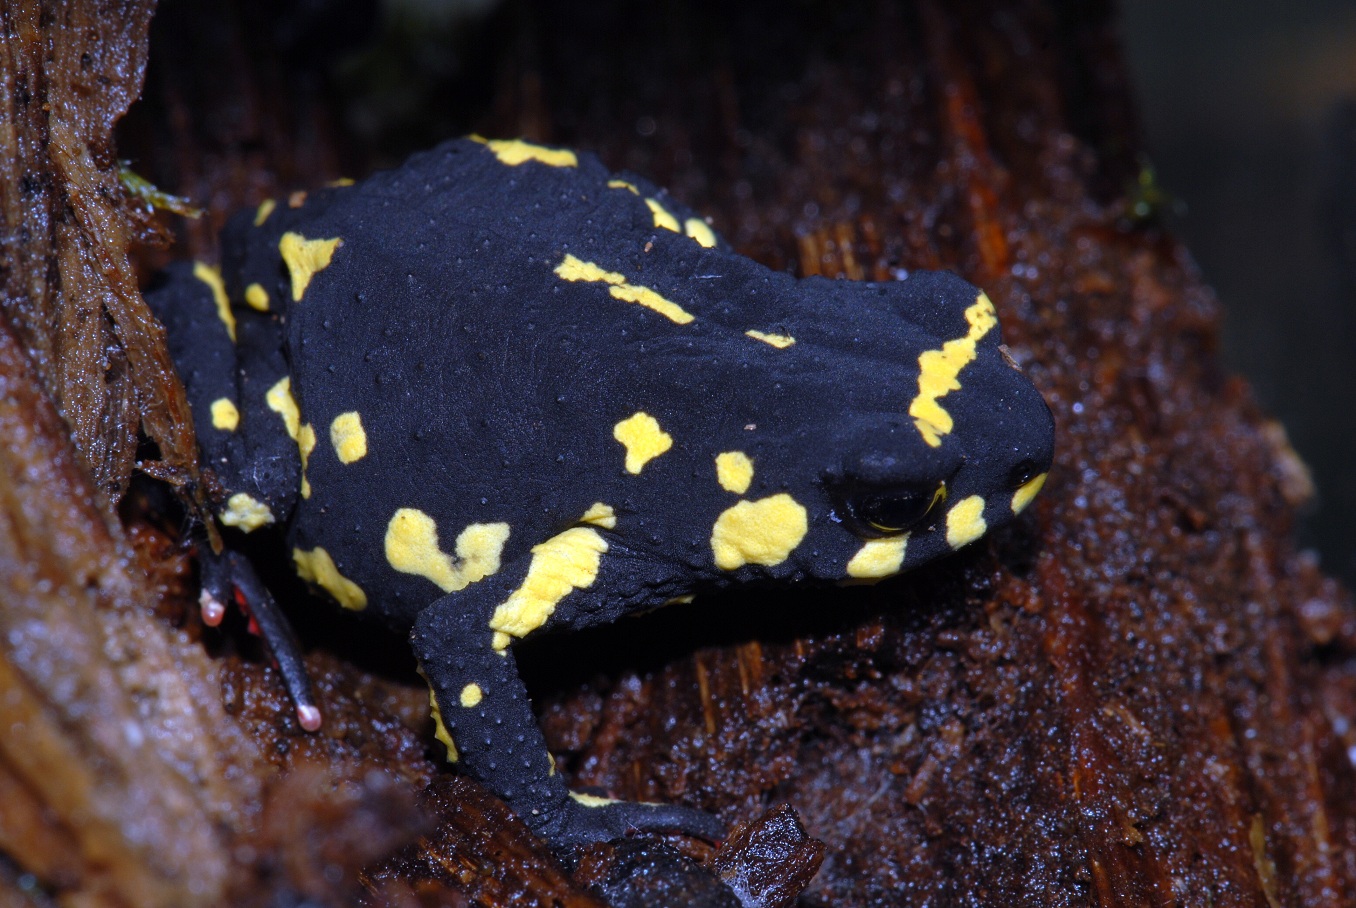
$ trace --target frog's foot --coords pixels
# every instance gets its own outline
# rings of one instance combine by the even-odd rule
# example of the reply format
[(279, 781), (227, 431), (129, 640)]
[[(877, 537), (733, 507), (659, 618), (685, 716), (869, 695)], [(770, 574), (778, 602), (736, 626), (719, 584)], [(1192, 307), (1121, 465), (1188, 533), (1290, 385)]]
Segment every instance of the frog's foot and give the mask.
[(234, 601), (250, 621), (249, 630), (261, 637), (277, 665), (287, 691), (294, 704), (298, 721), (303, 729), (312, 732), (318, 730), (322, 722), (321, 712), (316, 705), (297, 641), (285, 616), (247, 559), (238, 553), (228, 550), (217, 556), (204, 546), (201, 553), (202, 588), (200, 603), (204, 623), (212, 627), (221, 623), (228, 602)]
[(546, 817), (532, 818), (535, 831), (558, 848), (575, 846), (621, 838), (635, 832), (678, 832), (702, 838), (712, 842), (719, 842), (727, 832), (726, 825), (714, 816), (697, 809), (660, 803), (618, 801), (570, 791), (568, 800)]

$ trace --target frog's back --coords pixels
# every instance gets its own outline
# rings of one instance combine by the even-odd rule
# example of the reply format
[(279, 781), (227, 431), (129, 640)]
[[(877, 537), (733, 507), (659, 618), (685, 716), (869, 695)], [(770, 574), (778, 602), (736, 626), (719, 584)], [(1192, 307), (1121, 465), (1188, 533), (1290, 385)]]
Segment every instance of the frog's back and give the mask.
[[(729, 413), (681, 404), (672, 369), (641, 368), (660, 359), (675, 367), (703, 360), (712, 385), (729, 384), (715, 373), (731, 363), (718, 350), (732, 332), (717, 319), (696, 320), (693, 312), (709, 307), (713, 279), (735, 291), (782, 297), (769, 289), (794, 283), (734, 254), (702, 223), (641, 180), (612, 177), (593, 156), (536, 158), (510, 165), (494, 146), (464, 139), (416, 156), (398, 170), (236, 218), (226, 236), (223, 269), (232, 298), (267, 298), (288, 361), (288, 391), (305, 464), (289, 525), (293, 549), (360, 590), (380, 589), (377, 611), (406, 624), (438, 590), (458, 583), (456, 540), (471, 527), (505, 527), (508, 537), (496, 557), (506, 562), (575, 522), (598, 500), (621, 504), (632, 499), (616, 424), (662, 400), (671, 409), (664, 422), (688, 439), (714, 436), (713, 422), (727, 422)], [(392, 560), (390, 537), (412, 520), (437, 534), (424, 548), (432, 561), (447, 554), (452, 573)], [(739, 343), (755, 356), (777, 350), (738, 331)], [(260, 416), (275, 432), (286, 420), (277, 412)]]

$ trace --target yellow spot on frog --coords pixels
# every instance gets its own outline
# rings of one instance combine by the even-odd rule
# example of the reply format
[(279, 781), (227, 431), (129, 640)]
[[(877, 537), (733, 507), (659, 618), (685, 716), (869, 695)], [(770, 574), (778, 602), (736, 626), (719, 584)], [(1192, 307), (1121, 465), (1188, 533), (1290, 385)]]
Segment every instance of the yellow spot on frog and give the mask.
[(717, 238), (711, 227), (703, 220), (696, 218), (689, 218), (684, 223), (684, 228), (686, 235), (694, 240), (704, 248), (714, 248), (717, 244)]
[(195, 277), (208, 286), (211, 291), (219, 319), (225, 326), (232, 342), (236, 341), (236, 324), (221, 274), (216, 267), (200, 262), (195, 262), (193, 272)]
[(575, 282), (600, 282), (615, 285), (620, 285), (626, 282), (625, 276), (616, 272), (609, 272), (594, 263), (581, 260), (571, 254), (567, 254), (560, 264), (553, 270), (556, 275), (565, 280)]
[(330, 429), (330, 437), (332, 444), (341, 463), (350, 464), (363, 458), (368, 452), (366, 435), (358, 412), (350, 411), (338, 415), (332, 422)]
[(489, 621), (489, 626), (495, 633), (493, 644), (495, 649), (502, 650), (510, 641), (511, 637), (523, 637), (545, 624), (561, 600), (574, 590), (586, 588), (594, 582), (598, 574), (602, 556), (608, 549), (608, 543), (595, 528), (577, 525), (531, 548), (532, 558), (521, 586), (499, 605)]
[(300, 301), (314, 276), (330, 265), (335, 251), (342, 243), (341, 238), (319, 239), (307, 239), (297, 233), (289, 231), (283, 235), (279, 242), (279, 251), (289, 270), (294, 301)]
[(209, 408), (213, 427), (223, 431), (232, 432), (236, 430), (239, 424), (240, 415), (237, 406), (229, 399), (224, 397), (213, 401)]
[(273, 523), (275, 519), (267, 505), (245, 493), (235, 493), (227, 500), (226, 508), (217, 515), (223, 525), (236, 527), (247, 533), (255, 530), (262, 526)]
[(566, 149), (553, 149), (519, 140), (490, 140), (472, 134), (471, 140), (484, 144), (503, 163), (510, 166), (516, 166), (529, 161), (535, 161), (552, 167), (577, 167), (577, 157), (573, 151)]
[(326, 185), (331, 188), (342, 188), (354, 185), (356, 181), (352, 178), (346, 177), (341, 177), (331, 181)]
[(981, 537), (987, 531), (987, 524), (983, 517), (985, 502), (981, 496), (975, 495), (966, 498), (954, 505), (947, 514), (947, 542), (953, 549), (957, 549)]
[(906, 550), (908, 533), (900, 536), (867, 540), (846, 566), (846, 573), (849, 577), (863, 579), (878, 579), (898, 573), (902, 565)]
[(960, 389), (959, 375), (963, 368), (976, 359), (978, 342), (997, 325), (996, 313), (990, 300), (982, 291), (974, 303), (965, 310), (965, 319), (969, 327), (965, 336), (945, 342), (940, 349), (924, 351), (919, 358), (920, 373), (918, 381), (919, 392), (910, 404), (909, 414), (928, 445), (937, 448), (941, 443), (941, 437), (951, 431), (954, 425), (951, 415), (939, 404), (939, 399), (952, 391)]
[(276, 207), (276, 200), (272, 199), (266, 199), (258, 206), (253, 223), (255, 227), (262, 226), (271, 215)]
[(460, 703), (463, 708), (472, 708), (478, 705), (483, 699), (483, 690), (478, 684), (470, 683), (463, 688), (460, 694)]
[(719, 453), (715, 459), (718, 481), (721, 487), (728, 491), (742, 495), (749, 489), (754, 473), (753, 463), (745, 453), (737, 451)]
[(302, 579), (323, 589), (344, 608), (357, 611), (366, 608), (367, 598), (364, 592), (357, 584), (341, 575), (332, 558), (324, 548), (318, 547), (309, 552), (296, 548), (292, 551), (297, 573)]
[(244, 292), (244, 297), (246, 304), (257, 311), (266, 312), (269, 310), (269, 297), (267, 292), (263, 286), (256, 282), (247, 286)]
[(607, 184), (609, 188), (615, 188), (629, 190), (632, 194), (639, 195), (639, 190), (635, 185), (625, 180), (613, 178)]
[(791, 336), (764, 332), (752, 329), (745, 332), (746, 336), (763, 342), (777, 349), (785, 349), (795, 344), (795, 338)]
[(607, 271), (594, 263), (583, 261), (568, 253), (554, 270), (555, 274), (565, 280), (575, 282), (592, 282), (608, 284), (610, 295), (619, 300), (636, 303), (660, 314), (677, 324), (689, 324), (695, 317), (676, 304), (649, 288), (628, 283), (623, 274)]
[(311, 487), (305, 474), (309, 456), (315, 448), (316, 436), (313, 427), (308, 423), (302, 425), (300, 411), (290, 389), (290, 377), (284, 376), (265, 393), (265, 402), (269, 408), (280, 415), (289, 436), (297, 443), (301, 465), (301, 476), (300, 491), (303, 498), (310, 498)]
[(306, 471), (310, 455), (314, 450), (317, 441), (316, 434), (313, 427), (309, 422), (300, 426), (297, 437), (297, 441), (301, 464), (301, 473), (300, 493), (303, 498), (309, 498), (311, 494), (311, 486), (306, 475)]
[(618, 803), (618, 801), (614, 799), (573, 791), (568, 791), (569, 797), (582, 806), (592, 808), (596, 808)]
[(647, 413), (638, 412), (614, 425), (613, 437), (624, 446), (626, 451), (625, 468), (630, 474), (639, 474), (646, 463), (669, 450), (673, 443), (672, 437), (662, 430), (658, 422)]
[(716, 566), (724, 570), (733, 570), (746, 564), (772, 566), (782, 563), (803, 539), (808, 529), (807, 513), (804, 507), (788, 494), (780, 493), (755, 501), (740, 501), (720, 514), (713, 527), (711, 543)]
[(1044, 485), (1048, 474), (1042, 473), (1023, 484), (1014, 492), (1011, 505), (1012, 511), (1014, 515), (1019, 513), (1027, 507)]
[(500, 567), (502, 549), (510, 534), (508, 523), (471, 524), (460, 533), (455, 542), (456, 562), (440, 549), (436, 522), (427, 514), (414, 508), (401, 508), (392, 516), (385, 538), (385, 553), (388, 561), (395, 570), (424, 577), (437, 585), (446, 592), (454, 592), (497, 572)]
[(596, 502), (580, 518), (579, 522), (608, 529), (614, 529), (616, 525), (616, 516), (612, 507), (601, 502)]
[(652, 198), (646, 198), (645, 202), (651, 212), (654, 224), (657, 227), (669, 230), (673, 232), (681, 233), (682, 229), (676, 217), (670, 212), (658, 201)]
[(492, 637), (492, 649), (504, 656), (507, 647), (510, 643), (512, 639), (509, 634), (497, 630)]
[[(447, 751), (447, 761), (451, 763), (458, 762), (459, 754), (455, 744), (443, 721), (441, 711), (432, 687), (430, 685), (429, 692), (430, 711), (435, 724), (435, 738), (443, 743)], [(424, 675), (423, 671), (419, 668), (419, 674)]]
[(290, 377), (285, 376), (266, 391), (265, 398), (267, 406), (282, 417), (287, 432), (290, 438), (296, 441), (300, 427), (300, 412), (290, 388)]

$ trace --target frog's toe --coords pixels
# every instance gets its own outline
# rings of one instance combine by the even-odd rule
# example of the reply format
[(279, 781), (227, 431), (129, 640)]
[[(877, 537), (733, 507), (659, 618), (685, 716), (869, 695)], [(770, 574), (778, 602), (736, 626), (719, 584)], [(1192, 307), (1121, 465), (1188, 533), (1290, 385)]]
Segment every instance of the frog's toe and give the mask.
[(573, 793), (561, 810), (538, 831), (558, 847), (581, 845), (621, 838), (635, 832), (679, 832), (718, 843), (727, 833), (726, 825), (713, 815), (693, 808), (657, 803), (617, 801)]

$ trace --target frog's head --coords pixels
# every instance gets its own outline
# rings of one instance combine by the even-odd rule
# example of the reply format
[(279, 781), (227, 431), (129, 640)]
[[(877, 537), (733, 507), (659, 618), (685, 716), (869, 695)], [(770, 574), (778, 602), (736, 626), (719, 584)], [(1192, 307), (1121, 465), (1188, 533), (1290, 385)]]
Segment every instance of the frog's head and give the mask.
[[(1053, 419), (1045, 401), (1001, 344), (994, 307), (984, 294), (950, 274), (912, 277), (917, 282), (895, 301), (896, 312), (920, 330), (908, 336), (932, 336), (926, 347), (906, 363), (908, 401), (899, 413), (863, 418), (842, 440), (838, 455), (821, 471), (822, 484), (830, 504), (830, 520), (860, 543), (846, 567), (847, 578), (871, 579), (904, 570), (964, 546), (1019, 514), (1040, 490), (1053, 460)], [(935, 305), (919, 305), (920, 295)]]
[[(788, 370), (777, 377), (788, 398), (816, 402), (782, 418), (787, 444), (752, 447), (765, 494), (781, 486), (787, 494), (754, 499), (737, 508), (713, 537), (719, 567), (754, 562), (829, 581), (874, 580), (904, 571), (966, 545), (1020, 513), (1040, 489), (1052, 462), (1053, 418), (1039, 392), (1002, 347), (993, 305), (983, 293), (950, 274), (919, 274), (897, 284), (853, 285), (848, 282), (801, 283), (804, 290), (835, 294), (837, 311), (855, 305), (852, 323), (816, 339), (807, 336), (802, 356), (814, 365), (797, 375)], [(763, 560), (720, 544), (730, 539), (736, 547), (748, 539), (792, 542)], [(783, 550), (789, 555), (784, 565), (775, 561)]]

